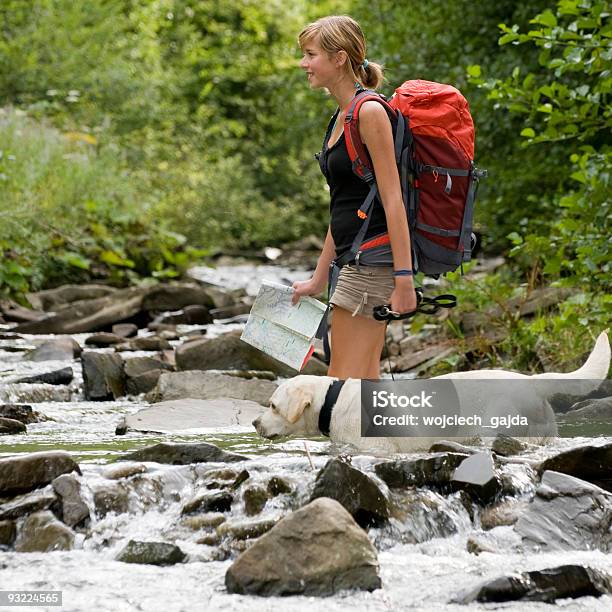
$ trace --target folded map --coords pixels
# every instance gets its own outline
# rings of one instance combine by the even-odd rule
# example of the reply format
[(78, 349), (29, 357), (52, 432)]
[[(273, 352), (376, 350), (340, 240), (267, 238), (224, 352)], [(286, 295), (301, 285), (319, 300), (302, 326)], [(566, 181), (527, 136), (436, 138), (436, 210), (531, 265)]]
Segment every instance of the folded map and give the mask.
[(314, 350), (314, 339), (326, 310), (325, 304), (311, 297), (301, 297), (297, 305), (292, 305), (292, 297), (294, 290), (289, 286), (264, 280), (253, 305), (245, 328), (242, 334), (241, 339), (267, 354), (299, 371), (304, 367)]

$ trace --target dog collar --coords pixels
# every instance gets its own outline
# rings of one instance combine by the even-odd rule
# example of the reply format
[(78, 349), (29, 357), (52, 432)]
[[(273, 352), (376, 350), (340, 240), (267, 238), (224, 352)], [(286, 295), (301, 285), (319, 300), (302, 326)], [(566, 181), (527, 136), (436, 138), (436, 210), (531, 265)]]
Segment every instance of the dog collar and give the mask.
[(325, 436), (329, 437), (330, 433), (330, 425), (332, 410), (336, 402), (345, 381), (341, 380), (337, 380), (332, 382), (327, 391), (324, 402), (319, 414), (318, 425), (320, 430)]

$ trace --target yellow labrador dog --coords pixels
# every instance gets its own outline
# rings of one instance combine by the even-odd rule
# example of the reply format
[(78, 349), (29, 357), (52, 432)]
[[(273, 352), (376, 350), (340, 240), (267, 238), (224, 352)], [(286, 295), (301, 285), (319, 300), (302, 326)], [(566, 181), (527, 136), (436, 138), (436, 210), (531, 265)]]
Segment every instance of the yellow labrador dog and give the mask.
[[(320, 414), (330, 387), (336, 379), (325, 376), (299, 375), (280, 384), (271, 397), (269, 408), (252, 423), (259, 434), (268, 439), (293, 435), (306, 436), (321, 436)], [(539, 392), (545, 400), (536, 407), (520, 407), (521, 411), (537, 410), (539, 414), (529, 413), (524, 416), (540, 422), (547, 419), (554, 426), (555, 421), (553, 412), (545, 398), (564, 391), (562, 381), (581, 381), (580, 393), (585, 394), (597, 388), (606, 377), (610, 366), (611, 351), (607, 333), (603, 331), (597, 339), (593, 350), (584, 365), (576, 371), (568, 373), (545, 373), (531, 376), (503, 370), (485, 370), (453, 373), (437, 377), (438, 379), (469, 380), (522, 380), (534, 379), (543, 380), (538, 385)], [(361, 437), (361, 380), (349, 379), (342, 386), (327, 420), (328, 434), (333, 442), (351, 445), (362, 451), (386, 454), (411, 452), (426, 449), (439, 438), (418, 437), (418, 430), (413, 432), (416, 437)], [(472, 405), (473, 398), (468, 402), (461, 401), (461, 412), (465, 404)], [(512, 397), (505, 397), (506, 401), (512, 401)], [(571, 386), (575, 393), (576, 386)]]

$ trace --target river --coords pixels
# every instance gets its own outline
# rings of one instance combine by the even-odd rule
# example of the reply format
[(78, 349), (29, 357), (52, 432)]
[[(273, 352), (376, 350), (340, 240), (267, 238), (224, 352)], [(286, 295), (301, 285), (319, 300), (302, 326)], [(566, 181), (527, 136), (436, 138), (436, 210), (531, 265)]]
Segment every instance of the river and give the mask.
[[(224, 610), (232, 611), (325, 609), (331, 611), (367, 612), (374, 610), (456, 611), (501, 609), (526, 611), (551, 610), (549, 603), (472, 604), (468, 606), (449, 602), (486, 580), (510, 573), (574, 563), (612, 571), (612, 557), (599, 551), (524, 552), (515, 547), (516, 537), (511, 527), (497, 528), (494, 541), (500, 552), (468, 553), (466, 546), (468, 538), (483, 534), (455, 495), (444, 496), (428, 491), (403, 520), (394, 518), (388, 526), (368, 532), (378, 549), (383, 588), (373, 592), (349, 592), (323, 599), (305, 597), (263, 598), (227, 594), (223, 578), (233, 559), (220, 559), (215, 547), (196, 543), (199, 535), (179, 523), (181, 504), (193, 494), (206, 471), (221, 465), (209, 464), (200, 467), (147, 464), (148, 472), (125, 480), (129, 499), (129, 512), (111, 513), (94, 521), (86, 535), (80, 533), (73, 551), (44, 553), (0, 552), (0, 590), (62, 590), (64, 611), (161, 611)], [(231, 465), (232, 469), (248, 468), (253, 483), (264, 482), (272, 475), (280, 475), (296, 490), (293, 496), (279, 496), (266, 504), (260, 518), (274, 518), (307, 501), (315, 478), (300, 439), (271, 444), (246, 427), (155, 435), (129, 431), (125, 436), (115, 436), (115, 427), (121, 418), (148, 405), (142, 397), (132, 397), (110, 402), (88, 402), (83, 399), (80, 360), (72, 362), (75, 378), (69, 387), (51, 389), (46, 385), (12, 384), (18, 377), (65, 367), (67, 362), (23, 362), (21, 352), (47, 336), (23, 336), (23, 340), (0, 340), (0, 402), (25, 402), (52, 420), (28, 425), (28, 433), (0, 437), (0, 457), (43, 450), (66, 450), (80, 463), (83, 481), (93, 489), (103, 483), (110, 463), (129, 451), (161, 441), (207, 441), (250, 457), (250, 461)], [(270, 265), (192, 269), (193, 276), (231, 288), (244, 287), (253, 295), (262, 277), (289, 280), (305, 277), (303, 273)], [(129, 539), (173, 542), (189, 555), (189, 562), (165, 567), (122, 563), (113, 559)], [(612, 596), (559, 600), (556, 607), (569, 611), (612, 610)], [(504, 468), (526, 499), (533, 494), (533, 486), (526, 473), (528, 467), (516, 464)], [(317, 470), (337, 451), (324, 438), (307, 442)], [(563, 438), (552, 446), (535, 451), (528, 457), (537, 459), (590, 440), (586, 438)], [(352, 464), (373, 476), (374, 458), (356, 455)], [(207, 326), (209, 337), (240, 326), (215, 323)], [(232, 518), (245, 518), (243, 505), (232, 506)], [(83, 345), (88, 333), (71, 336)], [(180, 325), (179, 332), (186, 333), (194, 327)]]

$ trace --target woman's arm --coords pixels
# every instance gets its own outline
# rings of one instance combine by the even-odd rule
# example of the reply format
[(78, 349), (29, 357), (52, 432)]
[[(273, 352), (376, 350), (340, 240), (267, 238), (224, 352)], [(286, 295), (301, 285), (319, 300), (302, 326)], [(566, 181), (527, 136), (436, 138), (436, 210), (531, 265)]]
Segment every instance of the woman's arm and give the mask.
[(327, 283), (328, 279), (329, 267), (336, 254), (336, 249), (329, 226), (323, 248), (318, 260), (314, 273), (310, 280), (304, 281), (297, 281), (292, 284), (295, 291), (292, 300), (293, 304), (296, 304), (301, 296), (306, 295), (316, 295), (323, 291)]
[[(385, 211), (395, 270), (406, 269), (412, 270), (410, 238), (407, 219), (401, 191), (400, 180), (395, 158), (393, 137), (391, 123), (383, 106), (376, 101), (367, 101), (362, 105), (359, 115), (359, 128), (361, 137), (369, 152), (373, 165), (380, 197)], [(395, 289), (391, 298), (392, 310), (402, 313), (415, 310), (417, 305), (412, 276), (397, 276), (395, 280)]]

